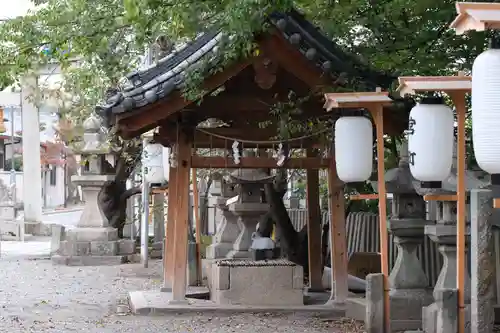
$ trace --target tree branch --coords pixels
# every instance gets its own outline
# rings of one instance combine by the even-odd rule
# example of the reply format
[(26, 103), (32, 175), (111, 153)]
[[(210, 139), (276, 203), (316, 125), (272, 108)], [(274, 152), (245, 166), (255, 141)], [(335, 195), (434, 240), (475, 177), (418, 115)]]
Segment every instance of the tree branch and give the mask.
[(141, 187), (138, 186), (138, 187), (131, 188), (125, 191), (120, 197), (120, 202), (124, 202), (125, 201), (134, 195), (142, 193), (142, 191)]

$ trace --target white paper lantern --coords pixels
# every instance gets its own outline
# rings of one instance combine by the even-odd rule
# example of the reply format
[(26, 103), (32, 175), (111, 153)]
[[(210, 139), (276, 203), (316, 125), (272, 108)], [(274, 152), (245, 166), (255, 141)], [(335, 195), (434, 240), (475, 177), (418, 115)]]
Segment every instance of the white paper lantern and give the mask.
[(490, 49), (479, 55), (474, 62), (472, 70), (472, 129), (473, 147), (476, 160), (480, 168), (491, 174), (500, 174), (500, 49)]
[(373, 127), (371, 121), (365, 117), (343, 117), (337, 120), (335, 124), (335, 155), (338, 177), (344, 182), (360, 182), (368, 180), (372, 174), (373, 156)]
[[(411, 110), (410, 115), (410, 128), (408, 132), (408, 147), (410, 158), (410, 170), (413, 176), (418, 180), (422, 182), (440, 182), (446, 179), (449, 175), (451, 170), (453, 158), (454, 130), (454, 118), (452, 109), (445, 105), (442, 98), (430, 97), (424, 99)], [(439, 186), (428, 186), (431, 187), (440, 187), (440, 183)]]
[(145, 177), (148, 182), (152, 184), (162, 184), (165, 180), (163, 166), (163, 146), (160, 144), (147, 144), (144, 148), (144, 152), (143, 161), (146, 171)]

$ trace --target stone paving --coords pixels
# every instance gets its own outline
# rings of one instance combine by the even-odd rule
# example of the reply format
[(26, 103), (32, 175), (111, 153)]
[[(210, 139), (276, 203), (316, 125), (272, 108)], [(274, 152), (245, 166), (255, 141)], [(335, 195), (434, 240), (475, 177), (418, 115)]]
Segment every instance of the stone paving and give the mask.
[(239, 332), (243, 333), (300, 332), (364, 332), (357, 323), (347, 320), (328, 321), (297, 315), (248, 314), (231, 316), (205, 315), (170, 315), (154, 317), (133, 316), (128, 313), (126, 297), (128, 291), (154, 289), (159, 287), (161, 282), (161, 261), (152, 261), (149, 269), (144, 269), (138, 263), (111, 267), (79, 267), (52, 266), (49, 260), (38, 260), (20, 259), (27, 254), (32, 257), (38, 245), (27, 242), (23, 244), (32, 250), (21, 252), (12, 248), (9, 255), (4, 255), (0, 260), (0, 332), (16, 333), (21, 332), (80, 332), (106, 333), (111, 332), (180, 332), (213, 333)]

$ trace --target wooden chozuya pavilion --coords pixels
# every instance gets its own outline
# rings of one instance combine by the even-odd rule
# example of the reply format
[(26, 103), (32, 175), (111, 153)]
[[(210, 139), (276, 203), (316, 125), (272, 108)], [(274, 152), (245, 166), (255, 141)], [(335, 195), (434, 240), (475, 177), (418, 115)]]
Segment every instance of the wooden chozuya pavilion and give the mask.
[[(196, 156), (196, 148), (231, 148), (234, 141), (246, 141), (242, 148), (273, 148), (277, 142), (270, 140), (278, 134), (278, 121), (265, 128), (260, 128), (259, 123), (273, 119), (269, 108), (279, 102), (286, 102), (290, 90), (298, 96), (310, 96), (312, 91), (319, 92), (301, 106), (302, 113), (292, 116), (297, 120), (303, 121), (324, 119), (334, 121), (342, 112), (325, 112), (324, 97), (318, 88), (345, 84), (343, 78), (356, 80), (366, 90), (375, 91), (376, 87), (388, 88), (397, 77), (381, 73), (371, 69), (352, 56), (345, 53), (298, 12), (292, 11), (286, 14), (272, 14), (269, 19), (273, 25), (269, 32), (256, 37), (260, 55), (242, 60), (205, 79), (202, 88), (209, 93), (223, 87), (223, 91), (214, 96), (206, 94), (200, 104), (184, 99), (181, 89), (186, 71), (201, 61), (216, 61), (218, 45), (221, 38), (220, 33), (207, 33), (145, 70), (127, 76), (131, 86), (109, 98), (98, 110), (123, 138), (132, 138), (157, 127), (156, 141), (173, 148), (178, 163), (169, 169), (168, 216), (166, 227), (167, 244), (164, 255), (165, 261), (164, 284), (172, 288), (173, 300), (184, 300), (186, 289), (187, 241), (190, 168), (295, 168), (308, 170), (308, 198), (309, 276), (311, 284), (321, 284), (321, 230), (319, 200), (318, 168), (328, 169), (331, 213), (331, 252), (333, 272), (332, 279), (336, 281), (332, 294), (337, 302), (344, 303), (347, 297), (347, 266), (343, 183), (338, 179), (333, 154), (326, 158), (309, 155), (305, 157), (289, 158), (280, 167), (274, 158), (262, 156), (241, 158), (237, 165), (231, 157)], [(387, 112), (383, 127), (388, 134), (401, 133), (407, 126), (407, 112)], [(315, 136), (308, 139), (282, 142), (289, 147), (311, 150), (320, 144)], [(210, 118), (220, 119), (230, 126), (199, 130), (196, 125)], [(299, 133), (295, 136), (303, 136), (309, 133)]]

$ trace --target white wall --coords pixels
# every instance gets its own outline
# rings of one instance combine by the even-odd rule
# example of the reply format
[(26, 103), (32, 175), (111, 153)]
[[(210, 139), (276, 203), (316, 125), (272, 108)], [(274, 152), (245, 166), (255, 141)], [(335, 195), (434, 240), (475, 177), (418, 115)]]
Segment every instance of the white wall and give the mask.
[[(44, 179), (42, 179), (42, 193), (40, 194), (42, 197), (42, 203), (44, 204), (44, 208), (53, 208), (61, 206), (65, 204), (64, 175), (64, 167), (56, 167), (56, 185), (50, 185), (50, 171), (44, 171)], [(16, 178), (16, 196), (17, 202), (23, 202), (23, 172), (15, 172)], [(0, 179), (6, 186), (10, 185), (11, 174), (10, 171), (6, 171), (0, 170)]]
[(42, 181), (42, 185), (43, 197), (42, 202), (45, 208), (53, 208), (64, 205), (65, 201), (65, 183), (64, 185), (65, 172), (64, 167), (58, 166), (52, 166), (55, 170), (55, 185), (51, 185), (50, 180), (50, 170), (44, 171), (44, 175)]

